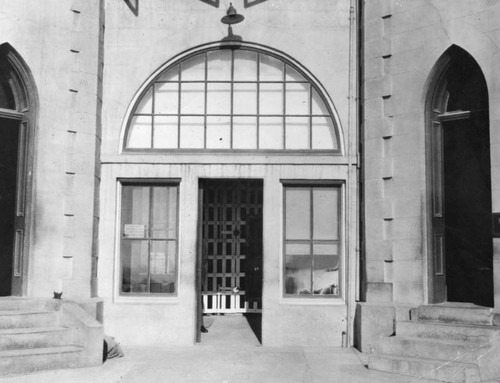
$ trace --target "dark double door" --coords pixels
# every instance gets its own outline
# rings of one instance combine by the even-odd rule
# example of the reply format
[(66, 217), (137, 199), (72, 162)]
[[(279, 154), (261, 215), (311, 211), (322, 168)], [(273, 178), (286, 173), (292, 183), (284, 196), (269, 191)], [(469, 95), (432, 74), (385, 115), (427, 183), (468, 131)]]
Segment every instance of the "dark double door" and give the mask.
[(488, 117), (487, 113), (470, 113), (459, 115), (455, 118), (446, 115), (435, 127), (439, 139), (435, 141), (434, 150), (438, 160), (434, 169), (435, 175), (434, 200), (435, 206), (441, 206), (440, 212), (434, 211), (433, 225), (434, 245), (434, 299), (436, 303), (444, 301), (455, 302), (468, 302), (483, 306), (493, 307), (493, 285), (491, 203), (491, 175)]

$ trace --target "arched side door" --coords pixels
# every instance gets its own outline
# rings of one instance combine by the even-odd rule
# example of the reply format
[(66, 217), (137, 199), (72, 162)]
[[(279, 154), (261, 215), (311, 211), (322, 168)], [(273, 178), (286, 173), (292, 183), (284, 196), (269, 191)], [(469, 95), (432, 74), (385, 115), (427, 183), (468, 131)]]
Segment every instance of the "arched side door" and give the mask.
[(0, 223), (0, 261), (2, 265), (0, 269), (0, 296), (19, 295), (24, 295), (26, 291), (27, 258), (26, 254), (28, 238), (27, 225), (29, 216), (27, 196), (27, 190), (32, 186), (29, 177), (31, 165), (32, 135), (30, 124), (33, 118), (33, 109), (28, 96), (27, 73), (22, 62), (14, 51), (7, 43), (0, 47), (0, 209), (2, 216)]
[(486, 306), (493, 306), (492, 240), (491, 235), (491, 177), (488, 108), (488, 94), (485, 79), (478, 64), (467, 52), (457, 47), (452, 47), (445, 54), (445, 64), (433, 95), (429, 126), (431, 145), (430, 149), (432, 181), (432, 266), (431, 300), (435, 303), (447, 301), (458, 302), (468, 302)]

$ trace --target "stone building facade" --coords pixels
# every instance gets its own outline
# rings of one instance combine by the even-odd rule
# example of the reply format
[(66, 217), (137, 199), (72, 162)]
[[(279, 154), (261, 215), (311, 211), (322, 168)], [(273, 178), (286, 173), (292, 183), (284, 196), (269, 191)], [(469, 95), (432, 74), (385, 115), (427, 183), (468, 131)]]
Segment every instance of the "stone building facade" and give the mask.
[(498, 300), (498, 199), (495, 192), (499, 188), (496, 123), (499, 6), (493, 1), (372, 0), (368, 1), (276, 0), (234, 2), (232, 10), (228, 1), (211, 0), (167, 1), (18, 1), (2, 5), (0, 120), (2, 124), (2, 161), (6, 163), (3, 208), (10, 212), (3, 229), (3, 296), (47, 297), (60, 290), (67, 299), (102, 301), (105, 330), (125, 343), (191, 344), (199, 340), (202, 314), (251, 313), (260, 316), (263, 345), (355, 345), (366, 353), (380, 348), (380, 339), (398, 333), (398, 323), (424, 318), (426, 310), (453, 301), (455, 320), (479, 313), (493, 327)]
[[(33, 89), (28, 95), (36, 105), (29, 128), (28, 181), (26, 192), (29, 208), (26, 220), (22, 289), (6, 289), (5, 295), (47, 297), (60, 290), (66, 299), (99, 297), (103, 302), (105, 330), (125, 343), (193, 344), (199, 337), (201, 313), (253, 313), (261, 316), (262, 342), (266, 345), (341, 345), (351, 338), (357, 288), (357, 183), (356, 24), (355, 3), (345, 0), (330, 4), (319, 1), (246, 1), (233, 4), (246, 20), (231, 27), (220, 22), (230, 6), (229, 2), (193, 1), (96, 1), (44, 2), (43, 6), (26, 0), (3, 7), (2, 44), (22, 59)], [(19, 19), (29, 25), (19, 33)]]

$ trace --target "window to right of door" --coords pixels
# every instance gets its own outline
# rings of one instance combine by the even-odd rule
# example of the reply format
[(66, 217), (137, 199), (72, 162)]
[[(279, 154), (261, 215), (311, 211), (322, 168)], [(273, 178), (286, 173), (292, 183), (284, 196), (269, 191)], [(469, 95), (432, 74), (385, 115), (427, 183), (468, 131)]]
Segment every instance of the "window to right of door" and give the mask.
[(284, 297), (336, 297), (340, 296), (340, 229), (341, 211), (340, 207), (341, 185), (325, 185), (320, 184), (316, 185), (284, 185), (284, 278)]

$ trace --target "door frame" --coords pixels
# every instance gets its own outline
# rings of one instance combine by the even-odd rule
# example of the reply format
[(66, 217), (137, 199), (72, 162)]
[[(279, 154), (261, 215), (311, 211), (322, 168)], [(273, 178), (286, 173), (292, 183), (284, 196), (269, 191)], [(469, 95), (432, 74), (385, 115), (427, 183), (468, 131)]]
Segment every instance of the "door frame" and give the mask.
[[(201, 342), (201, 328), (203, 324), (203, 314), (202, 281), (203, 274), (202, 270), (204, 266), (203, 255), (206, 250), (204, 247), (203, 234), (204, 190), (205, 192), (204, 183), (207, 181), (213, 182), (222, 181), (226, 181), (235, 182), (251, 180), (256, 181), (260, 181), (262, 186), (262, 196), (263, 198), (264, 186), (264, 180), (261, 178), (242, 178), (200, 177), (197, 184), (198, 192), (197, 221), (197, 233), (196, 248), (197, 250), (195, 266), (196, 267), (195, 274), (196, 279), (195, 284), (195, 293), (196, 297), (195, 308), (195, 342), (197, 343)], [(264, 254), (262, 254), (261, 265), (262, 274), (263, 273), (264, 259)], [(264, 217), (264, 201), (262, 201), (262, 224)], [(261, 306), (262, 304), (263, 279), (262, 277), (261, 286)]]
[(33, 181), (35, 136), (36, 119), (38, 108), (38, 99), (33, 77), (25, 62), (10, 44), (5, 43), (0, 46), (0, 76), (9, 83), (12, 90), (15, 102), (15, 109), (0, 109), (0, 117), (19, 121), (19, 132), (18, 165), (16, 185), (16, 207), (14, 248), (11, 296), (28, 296), (29, 257), (32, 239), (31, 234), (33, 230)]
[[(446, 111), (449, 98), (446, 76), (458, 50), (468, 53), (454, 44), (439, 58), (431, 72), (427, 82), (427, 95), (425, 103), (425, 179), (427, 191), (426, 202), (426, 235), (424, 247), (427, 254), (424, 258), (424, 262), (427, 272), (427, 302), (431, 304), (447, 302), (446, 279), (446, 239), (444, 235), (444, 221), (441, 246), (441, 267), (444, 272), (437, 276), (436, 269), (436, 242), (435, 237), (436, 233), (434, 220), (441, 215), (444, 220), (444, 198), (438, 203), (441, 207), (436, 207), (436, 188), (441, 188), (441, 197), (444, 191), (443, 166), (443, 150), (436, 147), (443, 144), (443, 123), (453, 121), (465, 120), (471, 118), (472, 111), (466, 110)], [(440, 175), (436, 171), (436, 167), (440, 168)], [(440, 143), (435, 142), (441, 139)], [(490, 123), (487, 128), (490, 129)]]

